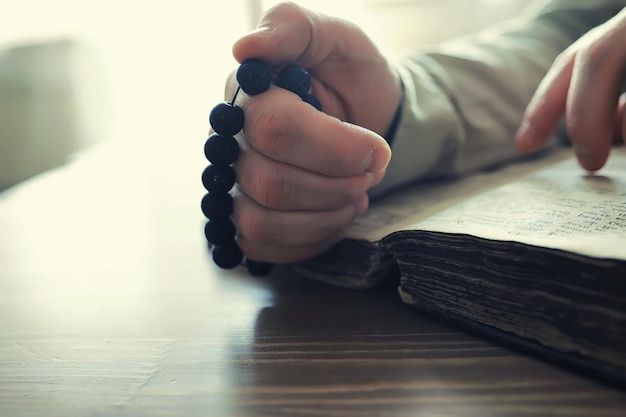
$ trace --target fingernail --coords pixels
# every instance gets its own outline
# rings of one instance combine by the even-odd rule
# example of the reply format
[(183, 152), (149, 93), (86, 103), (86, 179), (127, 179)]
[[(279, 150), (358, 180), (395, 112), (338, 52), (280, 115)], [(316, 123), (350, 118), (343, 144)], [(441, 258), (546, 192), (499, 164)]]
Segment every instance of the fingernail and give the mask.
[(273, 31), (273, 27), (269, 26), (262, 26), (257, 28), (248, 34), (248, 35), (261, 36), (267, 36)]
[(390, 152), (388, 148), (383, 146), (379, 146), (370, 150), (361, 167), (361, 172), (371, 172), (375, 173), (381, 171), (385, 169), (389, 162), (390, 156)]
[(370, 150), (370, 151), (367, 155), (361, 166), (360, 172), (363, 173), (365, 173), (369, 168), (371, 164), (372, 158), (373, 150)]

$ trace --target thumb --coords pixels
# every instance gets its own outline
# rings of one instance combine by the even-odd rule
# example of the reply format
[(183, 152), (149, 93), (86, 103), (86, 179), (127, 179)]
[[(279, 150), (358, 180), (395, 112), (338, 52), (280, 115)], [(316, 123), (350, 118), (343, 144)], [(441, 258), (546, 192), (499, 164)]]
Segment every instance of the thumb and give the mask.
[(335, 54), (343, 55), (365, 53), (371, 53), (375, 48), (359, 28), (340, 19), (320, 14), (292, 3), (282, 3), (268, 10), (261, 18), (256, 29), (238, 40), (233, 46), (233, 55), (237, 61), (241, 63), (247, 59), (256, 58), (263, 60), (272, 68), (278, 68), (291, 63), (298, 64), (310, 69)]

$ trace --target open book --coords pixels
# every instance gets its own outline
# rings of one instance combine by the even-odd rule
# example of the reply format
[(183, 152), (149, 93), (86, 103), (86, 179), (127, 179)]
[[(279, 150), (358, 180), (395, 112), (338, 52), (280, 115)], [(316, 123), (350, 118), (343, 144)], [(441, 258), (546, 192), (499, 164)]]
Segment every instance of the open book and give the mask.
[(348, 238), (317, 258), (289, 266), (301, 275), (349, 288), (370, 288), (400, 277), (399, 294), (406, 304), (521, 348), (621, 383), (626, 383), (626, 149), (614, 149), (606, 167), (595, 175), (585, 173), (567, 150), (554, 153), (458, 180), (416, 185), (393, 193), (372, 204), (370, 211), (356, 222)]

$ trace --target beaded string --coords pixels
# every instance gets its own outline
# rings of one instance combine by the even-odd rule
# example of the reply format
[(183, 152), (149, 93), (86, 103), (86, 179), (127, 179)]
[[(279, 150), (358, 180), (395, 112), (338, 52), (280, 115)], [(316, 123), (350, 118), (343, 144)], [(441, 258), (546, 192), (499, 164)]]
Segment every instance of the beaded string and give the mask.
[[(240, 147), (234, 136), (244, 128), (244, 114), (242, 108), (234, 104), (241, 89), (250, 96), (262, 93), (270, 87), (272, 80), (271, 70), (262, 60), (251, 59), (242, 63), (237, 71), (236, 78), (239, 85), (231, 101), (218, 104), (210, 111), (209, 122), (215, 133), (209, 136), (204, 145), (204, 153), (210, 163), (202, 173), (202, 182), (207, 192), (201, 202), (201, 209), (207, 220), (204, 231), (215, 264), (224, 269), (231, 269), (243, 264), (251, 275), (262, 276), (270, 273), (273, 267), (271, 263), (257, 261), (244, 257), (236, 239), (237, 231), (231, 217), (233, 210), (233, 198), (230, 192), (237, 180), (233, 166), (240, 153)], [(296, 94), (320, 111), (321, 107), (319, 100), (309, 93), (311, 82), (308, 72), (300, 66), (292, 64), (282, 68), (276, 77), (275, 84)]]

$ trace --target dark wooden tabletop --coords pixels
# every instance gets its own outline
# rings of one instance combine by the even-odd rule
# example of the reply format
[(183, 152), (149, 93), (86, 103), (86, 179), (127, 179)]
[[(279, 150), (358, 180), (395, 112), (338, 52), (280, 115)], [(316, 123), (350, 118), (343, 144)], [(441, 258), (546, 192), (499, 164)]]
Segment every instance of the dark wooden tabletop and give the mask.
[(278, 272), (266, 278), (252, 278), (239, 271), (221, 271), (211, 264), (204, 244), (199, 203), (202, 193), (199, 177), (204, 161), (168, 164), (121, 152), (113, 146), (103, 146), (83, 155), (76, 162), (0, 194), (0, 416), (481, 416), (626, 416), (626, 392), (469, 335), (403, 306), (393, 286), (375, 291), (349, 291)]

